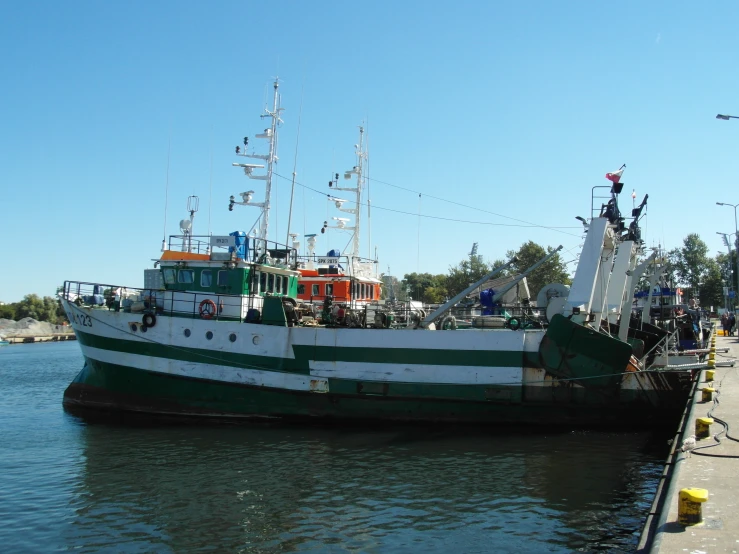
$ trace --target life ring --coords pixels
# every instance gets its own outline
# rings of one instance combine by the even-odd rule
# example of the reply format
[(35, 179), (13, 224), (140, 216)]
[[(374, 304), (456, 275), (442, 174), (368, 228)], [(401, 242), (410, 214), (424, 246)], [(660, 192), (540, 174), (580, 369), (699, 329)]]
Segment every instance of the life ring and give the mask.
[(144, 313), (142, 320), (142, 324), (147, 327), (151, 327), (155, 326), (156, 322), (156, 318), (154, 314), (150, 313), (146, 313), (145, 315)]
[(519, 318), (511, 317), (508, 321), (509, 328), (514, 331), (519, 329), (521, 326), (521, 322), (517, 319)]
[(211, 319), (216, 312), (216, 305), (213, 301), (209, 299), (204, 299), (199, 305), (199, 313), (202, 319)]

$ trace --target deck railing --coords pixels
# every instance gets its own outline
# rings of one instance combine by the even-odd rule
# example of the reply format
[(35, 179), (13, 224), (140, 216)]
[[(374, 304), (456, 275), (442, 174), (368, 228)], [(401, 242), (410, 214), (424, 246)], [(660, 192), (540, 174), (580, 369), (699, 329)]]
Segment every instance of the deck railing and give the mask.
[(249, 309), (261, 307), (261, 297), (201, 292), (168, 291), (159, 289), (126, 287), (119, 285), (86, 282), (66, 281), (60, 295), (66, 300), (79, 306), (106, 308), (110, 310), (145, 314), (143, 313), (161, 314), (181, 317), (200, 318), (218, 320), (234, 320), (248, 319)]

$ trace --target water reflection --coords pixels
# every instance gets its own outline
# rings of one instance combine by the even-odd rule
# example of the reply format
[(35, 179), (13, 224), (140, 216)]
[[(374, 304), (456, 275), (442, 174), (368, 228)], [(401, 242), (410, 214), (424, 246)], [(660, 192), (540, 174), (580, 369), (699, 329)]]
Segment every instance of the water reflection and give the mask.
[(665, 438), (646, 434), (566, 433), (499, 434), (464, 428), (329, 429), (298, 427), (138, 427), (91, 423), (63, 413), (61, 395), (83, 363), (76, 343), (9, 346), (0, 352), (0, 440), (0, 545), (11, 552), (46, 552), (56, 550), (91, 552), (182, 552), (199, 550), (225, 552), (515, 552), (632, 551), (650, 504), (666, 452)]
[(646, 434), (568, 433), (549, 435), (503, 435), (405, 429), (379, 431), (267, 427), (133, 428), (91, 424), (82, 437), (85, 460), (84, 471), (72, 501), (76, 514), (68, 540), (93, 551), (105, 549), (173, 551), (208, 549), (245, 552), (322, 550), (374, 552), (385, 551), (489, 551), (491, 547), (534, 552), (633, 546), (660, 469)]

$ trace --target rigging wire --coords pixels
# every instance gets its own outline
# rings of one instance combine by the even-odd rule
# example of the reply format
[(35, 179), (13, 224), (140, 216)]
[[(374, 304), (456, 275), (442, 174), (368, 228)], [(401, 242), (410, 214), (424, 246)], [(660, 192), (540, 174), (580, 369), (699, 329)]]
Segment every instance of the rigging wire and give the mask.
[(169, 172), (170, 166), (171, 144), (171, 127), (170, 129), (168, 140), (168, 148), (167, 167), (166, 171), (165, 192), (164, 222), (163, 232), (162, 251), (166, 250), (165, 249), (166, 241), (166, 222), (167, 218), (168, 198)]
[(208, 224), (208, 235), (212, 234), (211, 233), (211, 221), (212, 203), (213, 165), (213, 125), (211, 125), (210, 150), (210, 165), (209, 188), (209, 201)]
[[(463, 223), (493, 226), (529, 228), (538, 228), (550, 230), (574, 237), (581, 238), (581, 235), (560, 230), (562, 229), (574, 229), (579, 228), (566, 226), (562, 227), (557, 227), (540, 225), (520, 220), (521, 224), (496, 223), (481, 221), (465, 220), (453, 218), (420, 214), (420, 217), (445, 221)], [(376, 209), (412, 216), (419, 216), (419, 214), (375, 205), (372, 206)], [(300, 186), (328, 198), (332, 198), (332, 195), (321, 191), (296, 181), (296, 185)], [(278, 177), (289, 181), (289, 178), (277, 173), (273, 174)], [(366, 206), (366, 203), (360, 203), (360, 205)]]
[(297, 163), (302, 115), (304, 92), (304, 85), (301, 89), (301, 101), (298, 121), (296, 143), (295, 149), (294, 164), (292, 175), (292, 181), (289, 212), (287, 226), (286, 245), (290, 245), (290, 231), (292, 216), (294, 194)]
[[(529, 222), (494, 212), (477, 207), (446, 199), (425, 193), (425, 196), (437, 200), (462, 207), (475, 210), (522, 223), (529, 223)], [(419, 191), (397, 185), (377, 179), (371, 179), (377, 183), (384, 184), (396, 188), (417, 194), (421, 194)], [(557, 229), (554, 227), (550, 227), (540, 226), (549, 229)], [(574, 227), (564, 227), (567, 228), (576, 228)]]
[(417, 239), (417, 272), (420, 271), (420, 246), (421, 214), (421, 210), (422, 196), (420, 192), (418, 195), (419, 202), (418, 205), (418, 216)]
[(367, 219), (368, 241), (368, 259), (372, 259), (371, 228), (371, 209), (370, 182), (369, 176), (370, 172), (369, 143), (369, 116), (367, 115), (364, 126), (366, 135), (365, 142), (365, 151), (366, 155), (364, 159), (364, 166), (366, 169), (365, 182), (367, 205)]

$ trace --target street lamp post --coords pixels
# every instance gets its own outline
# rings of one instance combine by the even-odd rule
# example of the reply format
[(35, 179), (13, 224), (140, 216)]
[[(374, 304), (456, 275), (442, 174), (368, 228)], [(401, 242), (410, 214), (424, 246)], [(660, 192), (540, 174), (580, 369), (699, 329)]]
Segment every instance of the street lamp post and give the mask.
[[(739, 207), (739, 204), (732, 204), (717, 202), (717, 205), (726, 206), (732, 207), (734, 209), (735, 221), (735, 238), (738, 236), (737, 233), (739, 230), (737, 228), (737, 207)], [(739, 293), (739, 256), (737, 254), (735, 275), (737, 284), (735, 291), (735, 302)], [(732, 117), (731, 115), (726, 117)]]
[[(728, 312), (729, 308), (729, 302), (728, 289), (732, 287), (732, 281), (731, 276), (732, 270), (731, 266), (732, 248), (732, 242), (730, 242), (729, 237), (736, 237), (736, 233), (727, 234), (729, 233), (716, 232), (721, 235), (728, 250), (729, 256), (728, 260), (729, 268), (729, 272), (728, 287), (726, 287), (727, 293), (725, 296), (725, 308)], [(735, 292), (735, 295), (739, 293), (739, 292)]]
[[(736, 274), (737, 287), (735, 290), (735, 301), (739, 296), (739, 251), (737, 251)], [(718, 205), (734, 207), (735, 223), (735, 234), (738, 231), (737, 226), (737, 207), (739, 204), (732, 204), (717, 202), (717, 206)], [(717, 114), (716, 119), (722, 120), (739, 119), (739, 116), (735, 116), (722, 114)], [(735, 239), (739, 239), (739, 235), (735, 235)]]

